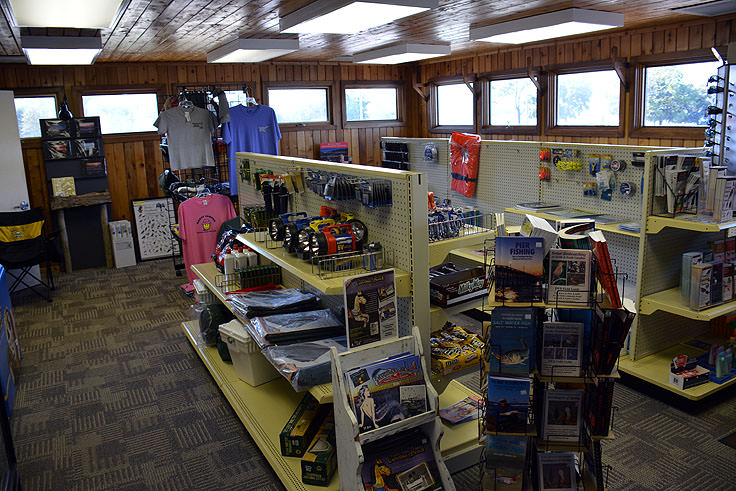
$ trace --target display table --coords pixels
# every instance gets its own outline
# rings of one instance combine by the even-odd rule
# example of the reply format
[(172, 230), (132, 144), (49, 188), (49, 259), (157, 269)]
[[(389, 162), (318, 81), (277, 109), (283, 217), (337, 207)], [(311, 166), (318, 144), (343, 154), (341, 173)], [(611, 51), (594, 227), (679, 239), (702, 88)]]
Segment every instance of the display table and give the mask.
[[(285, 487), (290, 490), (339, 489), (339, 480), (336, 472), (329, 487), (310, 486), (301, 483), (300, 459), (283, 457), (280, 452), (279, 434), (304, 394), (295, 392), (289, 383), (282, 377), (262, 385), (254, 387), (239, 379), (232, 364), (222, 362), (216, 348), (206, 346), (201, 342), (198, 328), (194, 323), (184, 322), (182, 326), (183, 331), (237, 415), (266, 458)], [(478, 444), (478, 433), (477, 420), (457, 425), (444, 425), (444, 434), (440, 446), (442, 454), (450, 471), (460, 470), (478, 462), (478, 456), (482, 447)], [(218, 271), (212, 262), (193, 266), (192, 270), (226, 307), (231, 309), (223, 293), (216, 286), (215, 277)], [(439, 394), (439, 407), (445, 407), (476, 393), (456, 381), (452, 381), (443, 393)], [(321, 403), (330, 403), (332, 399), (332, 384), (325, 384), (310, 389), (310, 393)]]

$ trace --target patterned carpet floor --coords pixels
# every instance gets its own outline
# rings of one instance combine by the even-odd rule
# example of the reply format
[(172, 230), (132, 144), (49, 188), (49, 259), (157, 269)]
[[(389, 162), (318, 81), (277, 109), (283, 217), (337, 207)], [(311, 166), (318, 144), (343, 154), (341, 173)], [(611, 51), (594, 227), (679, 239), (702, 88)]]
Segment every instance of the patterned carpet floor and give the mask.
[[(187, 319), (190, 301), (177, 288), (183, 279), (174, 275), (170, 261), (161, 260), (119, 270), (88, 270), (59, 276), (52, 304), (25, 294), (13, 297), (23, 356), (12, 423), (22, 482), (24, 490), (251, 490), (277, 490), (284, 489), (183, 335), (179, 323)], [(697, 413), (648, 396), (650, 390), (617, 384), (614, 403), (619, 407), (615, 422), (616, 439), (603, 444), (604, 463), (610, 465), (609, 490), (730, 490), (736, 488), (736, 450), (717, 440), (736, 430), (736, 396), (733, 392), (704, 404)], [(454, 477), (458, 490), (477, 489), (478, 471), (472, 468)], [(478, 374), (469, 374), (461, 380), (472, 388), (478, 388)]]

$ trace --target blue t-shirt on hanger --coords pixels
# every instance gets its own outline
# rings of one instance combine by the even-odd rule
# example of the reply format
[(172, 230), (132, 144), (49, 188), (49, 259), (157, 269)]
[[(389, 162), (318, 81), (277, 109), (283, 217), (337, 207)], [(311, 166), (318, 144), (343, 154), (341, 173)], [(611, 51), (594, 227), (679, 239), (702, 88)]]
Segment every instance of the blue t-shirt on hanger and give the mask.
[(228, 144), (229, 178), (231, 194), (238, 194), (238, 171), (235, 159), (235, 152), (249, 152), (278, 155), (278, 143), (281, 138), (281, 134), (274, 110), (266, 105), (247, 106), (240, 105), (230, 108), (230, 122), (222, 124), (222, 135), (224, 142)]

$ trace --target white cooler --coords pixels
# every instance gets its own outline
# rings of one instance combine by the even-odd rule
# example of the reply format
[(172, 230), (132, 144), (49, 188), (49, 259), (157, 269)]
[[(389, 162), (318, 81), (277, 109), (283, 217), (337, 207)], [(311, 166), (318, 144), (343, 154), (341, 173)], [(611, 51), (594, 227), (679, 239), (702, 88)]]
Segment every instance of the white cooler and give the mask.
[(237, 374), (240, 379), (252, 386), (257, 386), (268, 382), (281, 376), (269, 361), (264, 357), (259, 348), (240, 321), (234, 319), (228, 323), (219, 326), (220, 335), (223, 341), (227, 343), (230, 355)]

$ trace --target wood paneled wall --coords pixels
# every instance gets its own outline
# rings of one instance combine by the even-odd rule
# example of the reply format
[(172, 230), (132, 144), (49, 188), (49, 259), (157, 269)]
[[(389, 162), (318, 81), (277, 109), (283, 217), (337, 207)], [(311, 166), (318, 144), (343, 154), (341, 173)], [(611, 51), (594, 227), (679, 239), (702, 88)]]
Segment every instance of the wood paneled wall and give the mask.
[[(205, 63), (125, 63), (109, 64), (101, 63), (87, 67), (46, 67), (19, 65), (0, 65), (0, 89), (16, 89), (19, 94), (32, 89), (44, 89), (67, 95), (73, 115), (82, 115), (81, 92), (86, 89), (109, 90), (152, 88), (158, 92), (160, 106), (168, 94), (175, 94), (178, 86), (227, 85), (237, 86), (247, 82), (255, 83), (257, 100), (263, 101), (263, 82), (304, 81), (332, 82), (335, 91), (340, 91), (340, 81), (394, 80), (409, 80), (408, 66), (352, 65), (329, 63), (278, 63), (209, 65)], [(112, 196), (111, 219), (131, 219), (130, 200), (160, 195), (156, 179), (164, 167), (159, 149), (160, 138), (154, 132), (104, 137), (110, 191)], [(372, 165), (380, 163), (379, 139), (384, 136), (412, 136), (408, 121), (417, 122), (416, 105), (407, 108), (406, 125), (381, 128), (342, 128), (340, 107), (335, 110), (335, 129), (323, 130), (283, 130), (280, 151), (282, 155), (317, 158), (320, 141), (347, 141), (350, 146), (350, 153), (356, 163)], [(32, 206), (44, 206), (51, 218), (40, 140), (36, 139), (23, 140), (23, 154)], [(412, 89), (407, 86), (405, 93)]]
[[(588, 36), (570, 41), (561, 41), (531, 44), (523, 47), (511, 47), (487, 51), (470, 56), (439, 62), (421, 62), (418, 80), (424, 84), (435, 78), (471, 76), (478, 74), (516, 70), (526, 70), (530, 59), (532, 67), (546, 67), (569, 64), (612, 61), (612, 49), (616, 50), (618, 57), (630, 62), (634, 57), (691, 51), (716, 46), (724, 46), (736, 40), (736, 16), (726, 16), (718, 18), (700, 20), (668, 25), (662, 25)], [(631, 136), (632, 121), (630, 108), (633, 104), (633, 74), (630, 78), (632, 87), (626, 94), (626, 119), (623, 137), (567, 136), (545, 135), (543, 125), (540, 133), (531, 135), (497, 134), (483, 134), (483, 139), (497, 139), (567, 141), (582, 143), (677, 146), (698, 146), (703, 144), (703, 139), (694, 140), (671, 138), (635, 138)], [(420, 105), (417, 111), (419, 119), (416, 125), (419, 137), (449, 137), (450, 135), (430, 132), (427, 105), (420, 97), (416, 96), (412, 99)]]

